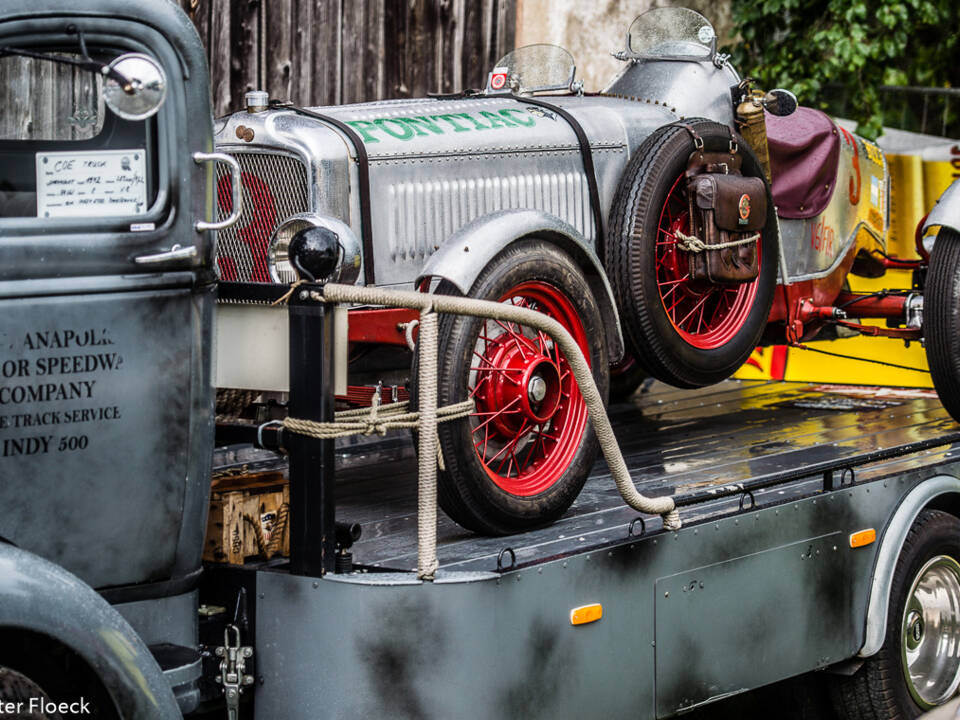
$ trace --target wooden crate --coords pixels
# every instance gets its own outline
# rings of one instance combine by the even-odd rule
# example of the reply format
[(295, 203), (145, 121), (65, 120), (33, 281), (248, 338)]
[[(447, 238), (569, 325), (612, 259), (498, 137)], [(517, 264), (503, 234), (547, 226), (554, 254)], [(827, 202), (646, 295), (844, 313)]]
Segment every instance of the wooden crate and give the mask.
[(242, 565), (246, 559), (253, 557), (289, 556), (289, 487), (281, 472), (243, 476), (231, 476), (215, 479), (212, 485), (203, 560), (208, 561)]

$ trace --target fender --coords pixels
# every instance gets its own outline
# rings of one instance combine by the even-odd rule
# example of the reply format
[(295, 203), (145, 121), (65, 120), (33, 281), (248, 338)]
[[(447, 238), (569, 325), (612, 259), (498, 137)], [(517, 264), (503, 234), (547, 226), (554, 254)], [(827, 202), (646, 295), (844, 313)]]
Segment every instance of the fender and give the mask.
[(960, 479), (947, 475), (939, 475), (923, 481), (905, 496), (885, 529), (876, 560), (867, 611), (865, 642), (858, 654), (860, 658), (870, 657), (880, 650), (883, 643), (887, 622), (893, 576), (901, 550), (910, 528), (920, 512), (938, 497), (950, 494), (960, 495)]
[(417, 286), (425, 278), (440, 278), (450, 281), (463, 293), (467, 294), (480, 273), (496, 255), (515, 241), (532, 236), (548, 240), (567, 252), (581, 269), (597, 301), (602, 317), (614, 319), (604, 324), (606, 329), (606, 340), (611, 364), (623, 357), (624, 345), (617, 308), (609, 282), (598, 257), (588, 242), (573, 226), (541, 210), (523, 209), (508, 209), (482, 216), (467, 224), (455, 233), (430, 257), (416, 281)]
[(90, 666), (110, 694), (124, 720), (183, 720), (170, 685), (145, 644), (124, 619), (90, 587), (64, 569), (32, 553), (7, 544), (0, 544), (0, 628), (25, 630), (45, 635), (70, 648)]
[(960, 179), (954, 181), (940, 197), (924, 222), (921, 232), (925, 233), (929, 227), (936, 226), (946, 227), (960, 233)]

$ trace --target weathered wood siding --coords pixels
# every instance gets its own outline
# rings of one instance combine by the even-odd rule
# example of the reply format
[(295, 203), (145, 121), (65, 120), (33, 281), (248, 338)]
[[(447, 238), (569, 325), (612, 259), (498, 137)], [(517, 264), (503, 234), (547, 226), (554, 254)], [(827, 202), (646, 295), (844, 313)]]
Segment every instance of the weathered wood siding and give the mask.
[(263, 88), (274, 98), (306, 105), (325, 105), (378, 99), (421, 96), (429, 92), (447, 92), (482, 86), (494, 61), (514, 47), (516, 0), (178, 0), (194, 21), (209, 53), (215, 115), (241, 108), (246, 90)]

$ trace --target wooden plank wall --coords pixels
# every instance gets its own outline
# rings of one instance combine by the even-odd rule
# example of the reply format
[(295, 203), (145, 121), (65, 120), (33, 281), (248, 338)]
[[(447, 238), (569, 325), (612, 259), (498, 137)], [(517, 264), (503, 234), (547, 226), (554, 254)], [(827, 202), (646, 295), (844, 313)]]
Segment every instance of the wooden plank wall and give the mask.
[(206, 46), (211, 69), (214, 112), (218, 116), (242, 107), (244, 93), (250, 89), (266, 89), (271, 97), (304, 105), (327, 105), (387, 98), (417, 97), (430, 92), (450, 92), (484, 85), (487, 73), (496, 60), (515, 46), (516, 0), (177, 0), (192, 18)]

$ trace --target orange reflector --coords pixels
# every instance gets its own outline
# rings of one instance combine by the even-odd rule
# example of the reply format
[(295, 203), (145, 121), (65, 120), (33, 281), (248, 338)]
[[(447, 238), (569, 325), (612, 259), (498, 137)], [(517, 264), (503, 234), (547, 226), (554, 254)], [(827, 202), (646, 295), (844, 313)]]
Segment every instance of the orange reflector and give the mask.
[(570, 613), (570, 620), (572, 625), (581, 625), (591, 623), (602, 619), (603, 610), (602, 605), (598, 603), (572, 609)]
[(868, 529), (856, 532), (850, 535), (849, 543), (851, 548), (857, 548), (866, 546), (872, 544), (876, 539), (876, 532), (874, 528)]

